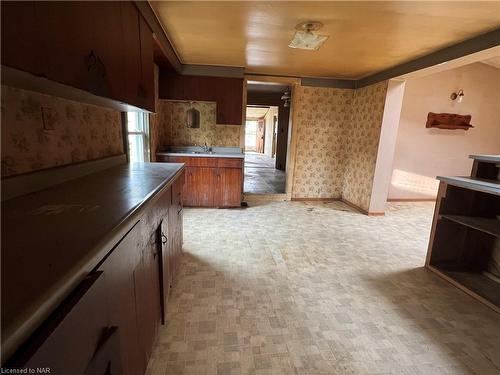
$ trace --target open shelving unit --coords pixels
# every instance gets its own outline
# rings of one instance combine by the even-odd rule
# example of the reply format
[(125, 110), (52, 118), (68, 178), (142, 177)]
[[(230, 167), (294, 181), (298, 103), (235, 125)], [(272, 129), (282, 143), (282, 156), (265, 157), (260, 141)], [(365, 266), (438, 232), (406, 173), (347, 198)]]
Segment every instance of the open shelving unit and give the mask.
[[(500, 313), (500, 283), (498, 259), (500, 254), (500, 156), (480, 156), (474, 156), (474, 166), (470, 177), (438, 177), (440, 184), (426, 262), (428, 268), (464, 291), (487, 305), (496, 311)], [(484, 167), (483, 163), (489, 164)]]

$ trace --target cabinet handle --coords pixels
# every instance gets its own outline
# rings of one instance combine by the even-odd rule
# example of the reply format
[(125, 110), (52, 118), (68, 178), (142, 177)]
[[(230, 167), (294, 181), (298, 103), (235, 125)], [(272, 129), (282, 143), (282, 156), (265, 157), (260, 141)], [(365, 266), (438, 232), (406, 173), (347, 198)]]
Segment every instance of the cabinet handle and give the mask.
[(167, 236), (162, 232), (161, 235), (161, 240), (162, 244), (166, 244), (168, 240)]

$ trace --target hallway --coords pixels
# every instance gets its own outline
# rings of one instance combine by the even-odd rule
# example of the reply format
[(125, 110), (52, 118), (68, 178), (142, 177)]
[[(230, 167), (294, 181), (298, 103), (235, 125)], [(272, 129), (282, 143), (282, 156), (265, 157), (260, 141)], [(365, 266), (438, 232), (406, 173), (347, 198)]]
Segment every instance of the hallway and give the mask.
[(244, 192), (254, 194), (281, 194), (285, 193), (285, 172), (275, 168), (275, 159), (263, 154), (252, 152), (245, 152), (244, 177)]

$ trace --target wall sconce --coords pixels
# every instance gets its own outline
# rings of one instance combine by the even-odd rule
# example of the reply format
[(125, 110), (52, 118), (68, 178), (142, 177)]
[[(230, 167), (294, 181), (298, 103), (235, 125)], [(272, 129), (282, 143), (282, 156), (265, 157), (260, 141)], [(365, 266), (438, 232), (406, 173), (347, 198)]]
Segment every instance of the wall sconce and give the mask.
[[(196, 108), (192, 107), (186, 111), (187, 119), (187, 127), (190, 128), (200, 128), (200, 113)], [(193, 103), (190, 104), (193, 105)]]
[(290, 103), (291, 95), (289, 90), (286, 90), (283, 95), (282, 94), (281, 100), (284, 100), (284, 107), (289, 107)]
[(464, 91), (461, 89), (460, 88), (457, 92), (453, 92), (450, 96), (450, 99), (453, 100), (457, 100), (458, 103), (461, 103), (463, 99), (464, 95)]

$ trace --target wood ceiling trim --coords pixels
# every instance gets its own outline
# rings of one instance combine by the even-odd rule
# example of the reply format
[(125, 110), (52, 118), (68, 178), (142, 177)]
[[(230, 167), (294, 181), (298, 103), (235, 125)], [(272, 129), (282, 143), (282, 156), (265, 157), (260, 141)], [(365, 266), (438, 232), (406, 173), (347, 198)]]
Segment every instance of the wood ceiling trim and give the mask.
[(412, 72), (426, 68), (484, 50), (495, 47), (500, 45), (500, 28), (439, 50), (424, 56), (368, 76), (357, 80), (356, 83), (356, 88), (367, 86), (382, 81), (400, 76)]
[(301, 79), (302, 85), (303, 86), (321, 87), (336, 88), (354, 89), (356, 86), (357, 81), (355, 80), (332, 79), (326, 78), (317, 78), (305, 77)]
[(244, 78), (245, 71), (245, 67), (216, 66), (208, 65), (202, 65), (182, 64), (181, 74), (185, 75), (206, 76), (222, 77), (239, 78)]
[(170, 63), (178, 73), (180, 73), (183, 65), (180, 60), (168, 37), (157, 16), (148, 1), (134, 1), (135, 4), (144, 18), (155, 35), (163, 52)]

